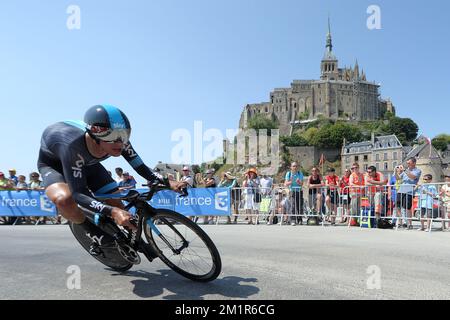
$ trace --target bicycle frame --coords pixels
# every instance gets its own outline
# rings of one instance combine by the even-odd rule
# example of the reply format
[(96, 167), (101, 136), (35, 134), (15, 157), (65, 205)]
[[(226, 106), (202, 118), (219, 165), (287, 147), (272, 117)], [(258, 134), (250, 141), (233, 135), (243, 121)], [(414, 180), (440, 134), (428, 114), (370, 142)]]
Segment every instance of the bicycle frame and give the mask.
[[(130, 245), (133, 250), (137, 250), (141, 249), (150, 261), (157, 257), (157, 252), (145, 252), (147, 248), (142, 245), (142, 235), (144, 219), (147, 217), (154, 217), (157, 212), (157, 210), (148, 203), (156, 192), (167, 189), (168, 188), (157, 188), (152, 186), (149, 192), (143, 193), (142, 194), (134, 190), (130, 191), (125, 195), (119, 194), (115, 194), (95, 195), (99, 200), (118, 199), (129, 202), (125, 207), (124, 210), (129, 211), (133, 206), (136, 210), (135, 214), (136, 218), (132, 220), (137, 220), (137, 231), (130, 231), (129, 235), (122, 240), (125, 244)], [(187, 248), (189, 244), (179, 231), (170, 223), (165, 219), (163, 219), (164, 223), (174, 231), (182, 240), (182, 244), (180, 248), (174, 248), (171, 243), (167, 240), (157, 227), (152, 221), (151, 219), (147, 219), (147, 224), (173, 252), (175, 254), (180, 254), (183, 249)], [(100, 215), (96, 214), (96, 219), (100, 219)]]

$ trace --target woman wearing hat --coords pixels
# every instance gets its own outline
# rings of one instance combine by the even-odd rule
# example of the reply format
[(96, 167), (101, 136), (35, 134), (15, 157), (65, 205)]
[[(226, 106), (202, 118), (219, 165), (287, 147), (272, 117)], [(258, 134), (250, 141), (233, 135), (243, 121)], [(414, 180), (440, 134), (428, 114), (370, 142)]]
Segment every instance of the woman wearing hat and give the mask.
[[(245, 206), (246, 214), (249, 219), (248, 224), (253, 224), (252, 218), (253, 219), (252, 215), (259, 215), (259, 202), (257, 198), (261, 196), (259, 189), (260, 185), (260, 180), (259, 180), (256, 168), (252, 168), (247, 171), (243, 184), (243, 187), (246, 191), (246, 199)], [(258, 218), (256, 218), (256, 224), (258, 224)]]
[[(232, 176), (231, 172), (227, 172), (223, 174), (223, 178), (219, 184), (219, 188), (228, 188), (230, 189), (231, 201), (232, 204), (234, 209), (234, 222), (236, 225), (237, 221), (238, 210), (238, 206), (240, 199), (240, 195), (239, 191), (241, 190), (236, 189), (238, 186), (237, 182), (236, 177)], [(228, 215), (227, 220), (227, 224), (231, 224), (231, 219)]]

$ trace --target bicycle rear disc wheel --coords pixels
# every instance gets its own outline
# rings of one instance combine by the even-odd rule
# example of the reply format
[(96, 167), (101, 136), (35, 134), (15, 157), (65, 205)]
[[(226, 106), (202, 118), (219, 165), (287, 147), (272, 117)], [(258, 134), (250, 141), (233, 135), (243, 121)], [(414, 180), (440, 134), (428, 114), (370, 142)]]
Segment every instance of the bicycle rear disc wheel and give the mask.
[[(220, 255), (215, 245), (206, 233), (196, 224), (184, 216), (171, 210), (159, 209), (154, 216), (145, 218), (143, 228), (147, 240), (153, 247), (159, 258), (168, 266), (173, 270), (185, 277), (194, 281), (205, 282), (211, 281), (217, 278), (221, 271), (221, 260)], [(172, 249), (179, 250), (175, 252)], [(165, 242), (166, 240), (170, 246)]]
[(90, 246), (92, 242), (90, 238), (86, 236), (86, 232), (82, 226), (69, 222), (70, 229), (77, 240), (86, 251), (93, 257), (103, 264), (111, 268), (116, 271), (120, 272), (124, 272), (130, 269), (133, 265), (122, 257), (122, 256), (115, 245), (108, 246), (99, 246), (105, 255), (95, 256), (89, 253)]

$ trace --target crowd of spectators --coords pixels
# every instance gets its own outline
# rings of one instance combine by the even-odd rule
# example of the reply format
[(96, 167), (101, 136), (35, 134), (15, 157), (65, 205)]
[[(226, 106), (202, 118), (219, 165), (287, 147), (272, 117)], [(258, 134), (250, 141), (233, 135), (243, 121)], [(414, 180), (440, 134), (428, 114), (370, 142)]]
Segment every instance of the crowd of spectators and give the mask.
[[(450, 176), (445, 176), (445, 184), (434, 184), (432, 175), (425, 175), (421, 183), (421, 170), (416, 167), (416, 159), (412, 158), (407, 160), (407, 167), (397, 166), (390, 179), (377, 170), (375, 166), (369, 166), (366, 172), (361, 172), (358, 163), (354, 163), (350, 168), (346, 169), (340, 178), (333, 167), (328, 168), (324, 177), (317, 166), (313, 168), (307, 177), (300, 171), (298, 162), (292, 163), (283, 180), (276, 184), (272, 177), (258, 173), (257, 168), (250, 168), (239, 178), (226, 171), (219, 179), (214, 169), (209, 169), (202, 173), (194, 174), (188, 166), (183, 167), (179, 180), (187, 182), (188, 188), (202, 187), (207, 188), (229, 188), (231, 192), (232, 217), (227, 217), (227, 224), (237, 223), (239, 213), (248, 224), (258, 224), (260, 211), (267, 213), (265, 224), (303, 224), (305, 217), (317, 224), (324, 219), (332, 225), (343, 224), (358, 225), (360, 213), (369, 203), (376, 222), (388, 216), (401, 228), (412, 229), (413, 216), (418, 210), (421, 224), (420, 230), (430, 230), (432, 219), (441, 218), (450, 219)], [(16, 175), (16, 170), (10, 168), (8, 177), (0, 171), (0, 190), (44, 190), (39, 173), (34, 172), (29, 175), (28, 182), (25, 175)], [(116, 181), (120, 190), (124, 190), (136, 188), (136, 179), (121, 168), (115, 168)], [(205, 216), (203, 220), (204, 225), (215, 223), (215, 217)], [(445, 221), (443, 221), (441, 230), (447, 230)], [(168, 179), (176, 180), (175, 176), (169, 174)], [(197, 223), (199, 217), (191, 217)], [(280, 214), (282, 218), (278, 221)]]

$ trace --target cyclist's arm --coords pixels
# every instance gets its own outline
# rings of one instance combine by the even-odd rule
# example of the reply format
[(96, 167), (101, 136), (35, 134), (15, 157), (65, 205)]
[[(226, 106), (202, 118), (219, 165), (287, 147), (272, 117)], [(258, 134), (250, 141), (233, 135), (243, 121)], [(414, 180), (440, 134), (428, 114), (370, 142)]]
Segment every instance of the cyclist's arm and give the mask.
[(159, 174), (154, 172), (148, 167), (144, 163), (132, 146), (131, 143), (125, 145), (123, 152), (122, 150), (122, 155), (138, 174), (151, 183), (152, 183), (158, 180), (163, 180), (163, 177)]
[(64, 177), (72, 193), (72, 196), (75, 202), (82, 207), (88, 210), (98, 212), (103, 214), (110, 215), (112, 211), (113, 207), (102, 203), (93, 198), (87, 186), (87, 182), (85, 166), (83, 165), (84, 161), (81, 152), (73, 151), (68, 150), (67, 146), (62, 146), (59, 151), (63, 168)]

